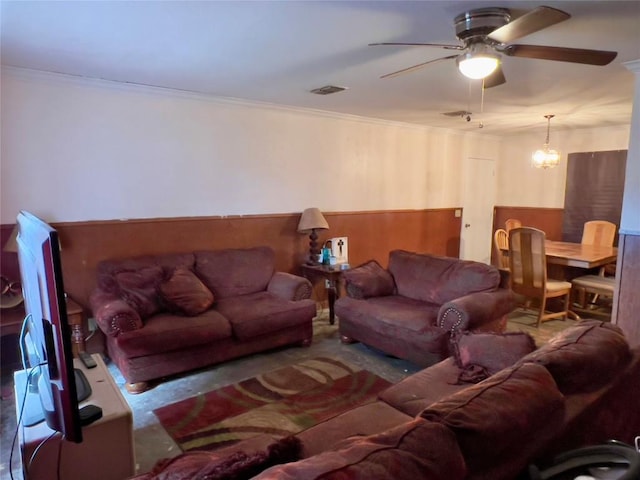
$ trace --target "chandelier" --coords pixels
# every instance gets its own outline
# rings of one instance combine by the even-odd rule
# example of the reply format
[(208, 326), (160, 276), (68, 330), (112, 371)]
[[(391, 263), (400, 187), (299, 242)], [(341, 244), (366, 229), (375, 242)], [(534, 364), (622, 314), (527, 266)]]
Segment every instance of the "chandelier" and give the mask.
[(550, 120), (556, 115), (545, 115), (547, 122), (547, 133), (545, 142), (542, 148), (535, 151), (532, 156), (532, 165), (536, 168), (546, 169), (556, 167), (559, 163), (560, 157), (560, 153), (556, 150), (549, 148)]

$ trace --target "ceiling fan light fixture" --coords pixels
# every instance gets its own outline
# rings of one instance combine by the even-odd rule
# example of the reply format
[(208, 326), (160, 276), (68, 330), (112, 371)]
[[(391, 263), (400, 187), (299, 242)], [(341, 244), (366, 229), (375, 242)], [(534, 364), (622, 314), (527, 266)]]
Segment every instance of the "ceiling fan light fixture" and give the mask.
[(554, 115), (544, 115), (548, 122), (547, 127), (547, 133), (546, 140), (542, 148), (535, 151), (532, 156), (532, 163), (533, 167), (543, 169), (554, 168), (559, 164), (560, 154), (557, 150), (549, 148), (550, 119), (554, 117)]
[(492, 74), (496, 69), (500, 63), (500, 56), (489, 47), (482, 43), (477, 43), (469, 45), (467, 52), (458, 56), (456, 62), (461, 73), (465, 76), (471, 79), (482, 79)]

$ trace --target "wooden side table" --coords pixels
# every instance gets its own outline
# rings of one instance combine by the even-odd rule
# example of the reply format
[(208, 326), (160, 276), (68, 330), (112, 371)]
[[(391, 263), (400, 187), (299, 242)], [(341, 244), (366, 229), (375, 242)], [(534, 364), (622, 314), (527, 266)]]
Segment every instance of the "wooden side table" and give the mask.
[(342, 268), (340, 264), (336, 265), (310, 264), (302, 264), (301, 267), (302, 275), (313, 283), (322, 280), (326, 281), (327, 287), (329, 310), (329, 320), (331, 325), (333, 325), (335, 321), (335, 316), (334, 307), (335, 301), (339, 296), (339, 285), (342, 272), (349, 268)]
[[(77, 352), (85, 350), (84, 334), (83, 330), (84, 316), (84, 311), (82, 307), (71, 298), (67, 298), (66, 306), (68, 321), (71, 326), (71, 336), (73, 347), (74, 356), (77, 356)], [(4, 309), (0, 311), (0, 334), (3, 336), (13, 334), (19, 334), (24, 320), (25, 315), (24, 303), (11, 309)]]
[(23, 304), (14, 307), (0, 310), (0, 336), (19, 334), (22, 327), (23, 321), (25, 316), (25, 312)]

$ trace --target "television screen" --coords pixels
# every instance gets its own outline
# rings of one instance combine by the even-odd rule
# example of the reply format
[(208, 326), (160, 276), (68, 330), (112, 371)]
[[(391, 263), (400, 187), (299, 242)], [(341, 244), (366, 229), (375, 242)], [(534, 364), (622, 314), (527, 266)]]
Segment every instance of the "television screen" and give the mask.
[[(82, 433), (76, 377), (83, 372), (74, 370), (70, 331), (66, 311), (66, 302), (63, 283), (58, 235), (56, 230), (42, 220), (22, 210), (17, 217), (19, 232), (17, 237), (19, 262), (26, 316), (21, 337), (21, 345), (24, 367), (31, 372), (27, 389), (31, 391), (29, 398), (36, 401), (25, 401), (26, 420), (43, 417), (50, 429), (61, 432), (68, 441), (82, 442)], [(84, 394), (89, 383), (80, 375)]]

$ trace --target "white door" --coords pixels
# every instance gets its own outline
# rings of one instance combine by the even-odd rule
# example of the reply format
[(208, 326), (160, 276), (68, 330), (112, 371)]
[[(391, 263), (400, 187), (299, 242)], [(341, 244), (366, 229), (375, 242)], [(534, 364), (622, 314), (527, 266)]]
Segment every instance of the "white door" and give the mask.
[(496, 197), (496, 190), (495, 161), (491, 159), (469, 157), (465, 162), (463, 192), (463, 211), (461, 233), (460, 258), (468, 260), (472, 260), (490, 264), (491, 260), (493, 215)]

